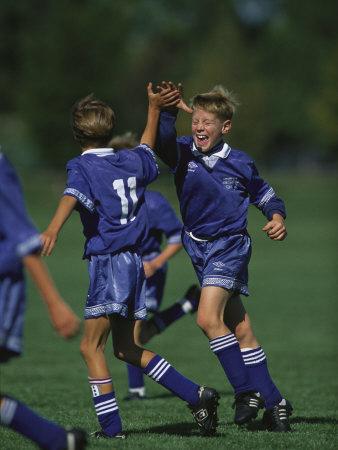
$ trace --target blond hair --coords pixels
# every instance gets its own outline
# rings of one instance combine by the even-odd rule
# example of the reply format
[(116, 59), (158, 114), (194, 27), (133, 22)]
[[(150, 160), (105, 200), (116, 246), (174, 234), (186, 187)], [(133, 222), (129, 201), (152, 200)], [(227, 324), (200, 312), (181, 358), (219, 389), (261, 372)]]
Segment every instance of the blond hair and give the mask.
[(114, 112), (111, 107), (102, 101), (95, 98), (93, 94), (91, 94), (75, 103), (72, 109), (72, 124), (73, 134), (76, 141), (79, 142), (82, 148), (90, 146), (94, 148), (107, 145), (111, 139), (116, 120)]
[(204, 110), (215, 114), (219, 119), (224, 120), (231, 120), (236, 110), (236, 108), (239, 104), (235, 96), (232, 92), (225, 89), (220, 85), (216, 85), (211, 91), (194, 96), (192, 100), (192, 109), (200, 108)]

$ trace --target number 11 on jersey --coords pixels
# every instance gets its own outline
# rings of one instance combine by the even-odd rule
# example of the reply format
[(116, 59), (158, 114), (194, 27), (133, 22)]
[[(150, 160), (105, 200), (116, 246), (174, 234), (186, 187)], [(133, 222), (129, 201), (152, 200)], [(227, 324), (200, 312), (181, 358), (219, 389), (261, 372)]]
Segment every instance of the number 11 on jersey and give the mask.
[(125, 224), (129, 221), (133, 221), (135, 218), (134, 213), (137, 205), (138, 199), (136, 193), (136, 177), (129, 177), (127, 180), (127, 186), (129, 190), (128, 194), (132, 202), (132, 206), (129, 212), (129, 202), (127, 196), (125, 185), (123, 179), (118, 179), (114, 180), (113, 184), (113, 188), (116, 190), (121, 202), (121, 212), (120, 223)]

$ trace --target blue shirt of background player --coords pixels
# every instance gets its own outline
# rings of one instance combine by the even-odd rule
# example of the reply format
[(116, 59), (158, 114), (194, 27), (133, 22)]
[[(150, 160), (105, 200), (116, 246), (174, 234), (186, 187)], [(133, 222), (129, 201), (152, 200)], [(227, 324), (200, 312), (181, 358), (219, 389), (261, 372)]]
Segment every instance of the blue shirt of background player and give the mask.
[(27, 255), (37, 252), (41, 246), (40, 236), (28, 216), (25, 208), (21, 186), (18, 178), (14, 169), (6, 157), (0, 153), (0, 277), (11, 276), (18, 276), (22, 274), (22, 258)]
[(159, 192), (151, 191), (145, 191), (145, 200), (148, 212), (149, 224), (149, 229), (148, 234), (141, 247), (141, 252), (142, 256), (145, 260), (152, 255), (152, 257), (161, 252), (161, 246), (163, 235), (165, 236), (168, 244), (172, 244), (181, 243), (181, 237), (182, 225), (175, 212), (169, 203)]
[[(164, 110), (160, 115), (159, 135), (156, 148), (159, 155), (173, 170), (175, 175), (175, 183), (185, 230), (200, 238), (213, 238), (224, 235), (237, 233), (245, 230), (247, 226), (247, 211), (250, 203), (258, 207), (267, 218), (271, 220), (273, 213), (280, 213), (285, 219), (286, 213), (283, 201), (277, 197), (272, 187), (260, 177), (253, 161), (247, 154), (242, 151), (230, 148), (227, 144), (222, 142), (205, 154), (198, 151), (191, 136), (185, 136), (177, 138), (175, 126), (176, 114)], [(177, 152), (173, 154), (173, 148), (177, 148)]]
[(64, 194), (75, 197), (78, 201), (78, 208), (83, 226), (83, 231), (86, 238), (84, 257), (88, 258), (92, 255), (112, 254), (127, 250), (137, 250), (148, 231), (147, 209), (145, 204), (144, 195), (146, 186), (158, 176), (158, 168), (152, 151), (147, 145), (141, 145), (132, 150), (120, 150), (116, 152), (108, 148), (87, 150), (77, 157), (69, 161), (67, 165), (67, 184)]

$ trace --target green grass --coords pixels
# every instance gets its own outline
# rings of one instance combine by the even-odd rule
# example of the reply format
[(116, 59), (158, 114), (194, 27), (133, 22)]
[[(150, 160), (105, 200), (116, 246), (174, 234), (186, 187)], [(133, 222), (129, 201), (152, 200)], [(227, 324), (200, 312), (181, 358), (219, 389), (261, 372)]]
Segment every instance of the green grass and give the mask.
[[(112, 358), (110, 344), (107, 350), (124, 426), (128, 439), (122, 442), (92, 441), (89, 448), (108, 449), (254, 449), (298, 448), (309, 449), (338, 448), (338, 441), (335, 433), (338, 421), (337, 406), (338, 371), (336, 350), (337, 334), (337, 212), (335, 207), (337, 184), (333, 177), (314, 175), (279, 176), (268, 178), (287, 202), (289, 238), (283, 243), (275, 243), (268, 240), (260, 230), (264, 224), (264, 217), (253, 208), (250, 214), (249, 230), (254, 240), (253, 255), (250, 267), (250, 297), (245, 302), (252, 319), (255, 331), (267, 354), (272, 375), (284, 395), (292, 401), (294, 408), (292, 423), (293, 433), (280, 435), (259, 431), (259, 420), (254, 423), (253, 430), (239, 429), (232, 424), (232, 393), (222, 371), (208, 348), (208, 343), (196, 326), (192, 316), (187, 316), (151, 342), (150, 348), (162, 354), (184, 374), (197, 382), (213, 386), (221, 392), (220, 423), (217, 436), (210, 438), (200, 437), (185, 405), (150, 380), (146, 380), (149, 399), (138, 403), (129, 403), (122, 400), (128, 388), (124, 364)], [(29, 302), (26, 319), (24, 355), (1, 368), (1, 384), (3, 390), (17, 397), (45, 416), (64, 425), (81, 426), (90, 432), (97, 428), (85, 367), (78, 352), (80, 337), (66, 344), (50, 328), (43, 306), (34, 288), (29, 283)], [(73, 217), (62, 232), (54, 256), (48, 259), (48, 265), (62, 294), (81, 316), (86, 293), (87, 285), (86, 263), (81, 260), (83, 240), (78, 217)], [(24, 177), (28, 207), (35, 222), (42, 229), (47, 225), (62, 189), (63, 176), (51, 173)], [(164, 307), (178, 298), (196, 278), (189, 261), (183, 251), (171, 262), (164, 302)], [(6, 450), (32, 449), (36, 447), (9, 430), (1, 429), (1, 449)], [(177, 205), (171, 179), (164, 175), (153, 187), (160, 190)]]

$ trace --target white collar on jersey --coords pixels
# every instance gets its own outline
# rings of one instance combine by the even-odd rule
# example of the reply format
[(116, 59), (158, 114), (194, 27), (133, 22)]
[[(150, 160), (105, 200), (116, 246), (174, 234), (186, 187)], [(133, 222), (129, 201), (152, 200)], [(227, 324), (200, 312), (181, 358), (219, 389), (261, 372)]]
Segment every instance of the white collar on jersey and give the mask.
[(86, 154), (93, 154), (99, 157), (102, 157), (114, 154), (115, 152), (113, 148), (96, 148), (92, 149), (89, 149), (83, 152), (81, 155), (82, 156)]
[(225, 142), (221, 150), (210, 155), (205, 155), (201, 152), (199, 151), (193, 142), (192, 153), (201, 160), (202, 160), (205, 165), (210, 168), (213, 168), (218, 160), (220, 158), (224, 159), (227, 158), (230, 152), (230, 148), (228, 144), (226, 143)]

